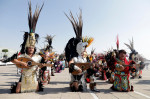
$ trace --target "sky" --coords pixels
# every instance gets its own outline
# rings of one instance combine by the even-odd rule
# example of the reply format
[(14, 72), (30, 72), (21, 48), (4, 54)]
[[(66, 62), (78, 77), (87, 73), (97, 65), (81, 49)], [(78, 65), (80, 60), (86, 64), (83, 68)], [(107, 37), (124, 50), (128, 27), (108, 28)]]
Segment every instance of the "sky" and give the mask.
[[(68, 14), (71, 10), (75, 17), (79, 14), (80, 10), (78, 9), (82, 9), (83, 27), (83, 36), (88, 36), (94, 38), (94, 42), (87, 49), (89, 54), (92, 48), (96, 48), (95, 53), (101, 53), (111, 48), (111, 47), (116, 48), (116, 36), (119, 35), (119, 41), (120, 49), (125, 49), (129, 54), (130, 50), (123, 43), (129, 43), (133, 36), (135, 50), (145, 58), (150, 59), (150, 0), (31, 0), (32, 6), (32, 11), (34, 11), (37, 3), (40, 7), (44, 1), (44, 6), (42, 10), (39, 18), (37, 24), (35, 32), (39, 34), (40, 38), (38, 43), (36, 46), (40, 48), (44, 47), (44, 36), (49, 35), (55, 36), (52, 45), (54, 49), (57, 53), (62, 53), (69, 39), (75, 36), (72, 26), (70, 22), (67, 18), (64, 13)], [(20, 48), (20, 45), (23, 41), (23, 37), (24, 31), (29, 31), (27, 15), (28, 15), (28, 0), (0, 0), (0, 47), (5, 48), (9, 48), (19, 52)]]

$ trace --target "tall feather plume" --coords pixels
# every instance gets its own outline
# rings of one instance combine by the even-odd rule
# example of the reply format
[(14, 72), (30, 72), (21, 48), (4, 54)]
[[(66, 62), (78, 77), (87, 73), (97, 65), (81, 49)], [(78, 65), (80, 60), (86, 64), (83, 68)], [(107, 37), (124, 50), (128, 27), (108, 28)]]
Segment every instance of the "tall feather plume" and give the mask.
[(92, 54), (94, 54), (95, 49), (92, 48), (91, 53)]
[(134, 48), (134, 42), (132, 37), (132, 42), (130, 39), (129, 41), (130, 45), (125, 43), (124, 44), (132, 51), (136, 50)]
[(78, 38), (82, 40), (82, 29), (83, 25), (82, 16), (82, 12), (80, 8), (80, 13), (78, 17), (77, 15), (78, 19), (77, 21), (76, 17), (75, 19), (71, 11), (70, 12), (70, 17), (68, 17), (68, 16), (65, 12), (65, 14), (70, 21), (73, 27), (74, 31), (76, 35), (76, 38)]
[(128, 44), (124, 43), (128, 48), (132, 51), (132, 47)]
[(41, 11), (44, 5), (44, 2), (41, 8), (39, 10), (39, 8), (37, 5), (35, 11), (32, 17), (32, 14), (31, 1), (28, 3), (29, 7), (28, 21), (30, 33), (35, 33), (36, 25)]
[(45, 50), (51, 50), (52, 46), (51, 47), (52, 43), (52, 40), (54, 36), (48, 35), (44, 38), (47, 40), (44, 41), (48, 43)]
[(132, 42), (130, 39), (130, 44), (132, 49), (134, 49), (134, 45), (133, 38), (132, 36)]

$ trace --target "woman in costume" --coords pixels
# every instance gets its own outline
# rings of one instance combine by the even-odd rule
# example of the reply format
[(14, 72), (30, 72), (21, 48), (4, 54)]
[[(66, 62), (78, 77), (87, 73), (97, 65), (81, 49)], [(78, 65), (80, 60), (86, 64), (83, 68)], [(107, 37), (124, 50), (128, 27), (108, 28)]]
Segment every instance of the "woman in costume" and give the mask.
[[(38, 63), (41, 61), (41, 56), (37, 54), (35, 54), (36, 50), (35, 43), (37, 42), (39, 35), (35, 33), (36, 24), (40, 13), (42, 9), (43, 5), (42, 6), (39, 11), (39, 8), (36, 8), (34, 15), (32, 17), (31, 1), (29, 4), (29, 12), (28, 17), (29, 31), (30, 29), (29, 33), (27, 32), (25, 32), (24, 37), (24, 42), (21, 44), (22, 48), (20, 52), (21, 52), (21, 56), (20, 54), (19, 57), (29, 58)], [(22, 72), (19, 82), (13, 85), (12, 86), (11, 92), (13, 93), (28, 92), (35, 91), (33, 92), (38, 91), (42, 91), (43, 89), (41, 84), (39, 83), (38, 83), (37, 79), (36, 72), (38, 68), (38, 66), (36, 66), (36, 65), (29, 68), (27, 63), (22, 61), (17, 60), (17, 57), (14, 58), (16, 59), (11, 59), (11, 61), (15, 64), (20, 64), (19, 68), (22, 68)]]
[[(70, 13), (70, 18), (66, 15), (72, 24), (74, 30), (76, 35), (76, 38), (71, 38), (68, 42), (65, 48), (65, 53), (66, 59), (69, 65), (69, 71), (71, 74), (71, 76), (70, 87), (72, 91), (87, 91), (87, 87), (85, 79), (85, 73), (87, 72), (82, 70), (84, 69), (78, 68), (80, 67), (75, 64), (77, 63), (87, 63), (87, 59), (84, 56), (84, 52), (85, 52), (87, 47), (92, 43), (93, 39), (94, 38), (87, 38), (87, 37), (82, 39), (82, 25), (83, 27), (82, 19), (82, 15), (81, 11), (80, 14), (78, 18), (79, 21), (76, 20), (73, 16), (71, 12)], [(90, 84), (94, 85), (94, 79), (92, 79)], [(76, 72), (75, 74), (73, 73)]]
[(113, 85), (111, 88), (114, 90), (121, 91), (129, 92), (127, 91), (133, 91), (133, 86), (131, 86), (130, 81), (130, 77), (129, 79), (130, 75), (130, 71), (132, 68), (131, 64), (132, 65), (134, 66), (134, 62), (132, 61), (128, 61), (126, 58), (126, 51), (124, 50), (119, 50), (119, 54), (118, 56), (120, 57), (116, 58), (115, 66), (115, 70), (114, 73), (115, 73)]

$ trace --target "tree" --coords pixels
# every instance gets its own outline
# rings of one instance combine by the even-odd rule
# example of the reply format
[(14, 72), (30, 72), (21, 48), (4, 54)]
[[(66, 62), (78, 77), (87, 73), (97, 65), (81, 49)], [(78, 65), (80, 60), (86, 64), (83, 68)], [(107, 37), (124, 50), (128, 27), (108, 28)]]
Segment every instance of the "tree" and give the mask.
[(6, 52), (8, 52), (8, 49), (2, 49), (2, 53), (3, 51), (5, 53), (3, 57), (4, 58), (5, 58), (6, 60), (7, 56)]
[(3, 51), (6, 55), (6, 52), (8, 52), (8, 49), (2, 49), (2, 53)]

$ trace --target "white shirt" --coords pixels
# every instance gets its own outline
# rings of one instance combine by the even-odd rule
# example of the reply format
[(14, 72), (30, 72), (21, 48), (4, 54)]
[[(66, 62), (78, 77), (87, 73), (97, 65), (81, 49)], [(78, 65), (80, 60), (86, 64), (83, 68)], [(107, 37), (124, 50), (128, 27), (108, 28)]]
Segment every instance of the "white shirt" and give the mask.
[(83, 56), (77, 56), (79, 57), (74, 57), (73, 60), (75, 63), (86, 63), (87, 62), (86, 58), (81, 57)]

